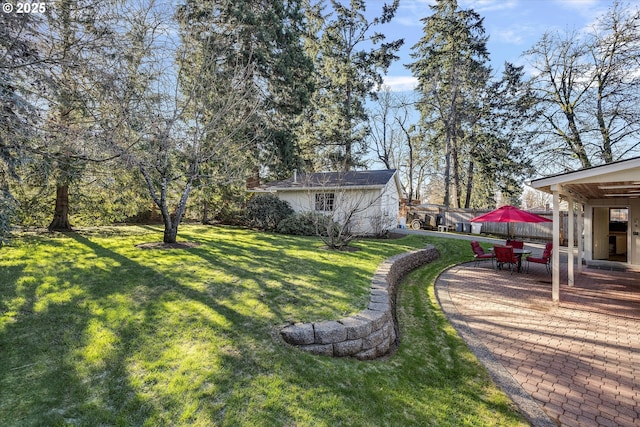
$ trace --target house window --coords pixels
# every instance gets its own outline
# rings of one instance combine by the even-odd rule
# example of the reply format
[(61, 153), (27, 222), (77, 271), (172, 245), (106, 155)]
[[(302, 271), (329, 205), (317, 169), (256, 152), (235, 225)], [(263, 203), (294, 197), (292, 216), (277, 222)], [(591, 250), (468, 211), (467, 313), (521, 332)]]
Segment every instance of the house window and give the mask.
[(610, 222), (628, 222), (628, 209), (626, 208), (611, 208), (609, 209), (610, 217)]
[(334, 206), (335, 194), (333, 193), (316, 193), (315, 196), (315, 211), (334, 211)]

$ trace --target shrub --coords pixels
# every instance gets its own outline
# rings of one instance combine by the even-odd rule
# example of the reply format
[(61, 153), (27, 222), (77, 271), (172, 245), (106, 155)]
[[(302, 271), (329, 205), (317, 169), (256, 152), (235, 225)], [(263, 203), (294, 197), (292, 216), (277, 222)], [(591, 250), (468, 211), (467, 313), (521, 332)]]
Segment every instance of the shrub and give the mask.
[(327, 246), (328, 248), (336, 250), (343, 250), (347, 248), (351, 242), (360, 237), (352, 232), (351, 224), (348, 220), (343, 223), (339, 223), (331, 220), (326, 223), (322, 233), (320, 236), (322, 240)]
[(205, 224), (216, 223), (231, 225), (246, 225), (246, 206), (249, 199), (244, 186), (230, 184), (217, 187), (209, 187), (202, 189), (198, 203), (197, 209), (200, 215), (200, 221)]
[(246, 214), (248, 225), (266, 231), (275, 231), (279, 223), (294, 212), (290, 205), (285, 201), (280, 200), (277, 196), (270, 194), (265, 194), (256, 196), (249, 201), (247, 205)]
[(244, 225), (245, 221), (245, 211), (241, 207), (234, 203), (224, 203), (214, 217), (214, 220), (222, 224), (231, 225)]
[(294, 213), (283, 219), (278, 225), (277, 230), (279, 233), (292, 235), (317, 236), (325, 233), (327, 223), (331, 221), (329, 218), (322, 214), (311, 212), (302, 212), (298, 213)]

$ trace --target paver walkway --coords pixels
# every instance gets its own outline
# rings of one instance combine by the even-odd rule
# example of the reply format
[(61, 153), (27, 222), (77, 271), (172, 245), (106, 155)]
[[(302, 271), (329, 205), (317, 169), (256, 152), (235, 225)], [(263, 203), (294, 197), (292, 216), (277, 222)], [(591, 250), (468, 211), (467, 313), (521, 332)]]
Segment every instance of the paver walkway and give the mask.
[[(487, 262), (476, 267), (471, 263), (455, 267), (443, 273), (436, 283), (436, 293), (446, 314), (470, 346), (535, 425), (590, 426), (640, 426), (640, 273), (624, 273), (591, 269), (576, 274), (576, 285), (572, 288), (561, 284), (559, 305), (551, 302), (551, 279), (540, 264), (531, 266), (532, 273), (514, 273), (492, 270), (491, 263)], [(562, 272), (560, 281), (566, 283), (566, 272)]]

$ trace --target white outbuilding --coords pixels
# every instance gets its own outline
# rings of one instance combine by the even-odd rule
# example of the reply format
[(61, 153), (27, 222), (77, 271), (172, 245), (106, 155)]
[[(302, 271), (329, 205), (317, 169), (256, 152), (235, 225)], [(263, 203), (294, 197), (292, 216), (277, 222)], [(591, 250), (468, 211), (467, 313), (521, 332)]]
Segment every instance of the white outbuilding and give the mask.
[(295, 212), (315, 212), (331, 216), (337, 221), (343, 221), (350, 216), (349, 223), (353, 233), (364, 235), (374, 235), (397, 227), (402, 189), (396, 169), (384, 170), (352, 171), (341, 172), (296, 173), (288, 179), (270, 183), (251, 189), (253, 192), (271, 193), (290, 204)]

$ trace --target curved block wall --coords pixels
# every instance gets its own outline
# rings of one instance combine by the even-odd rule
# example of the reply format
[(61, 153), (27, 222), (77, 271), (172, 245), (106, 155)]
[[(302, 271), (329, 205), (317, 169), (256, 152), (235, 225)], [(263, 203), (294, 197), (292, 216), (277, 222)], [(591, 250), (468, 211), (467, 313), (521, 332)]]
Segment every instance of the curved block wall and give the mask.
[(336, 321), (325, 321), (310, 323), (295, 323), (280, 329), (284, 341), (314, 354), (340, 357), (350, 356), (362, 360), (369, 360), (385, 355), (397, 345), (398, 331), (395, 315), (395, 299), (396, 287), (408, 272), (436, 259), (439, 255), (435, 247), (429, 244), (426, 248), (388, 258), (380, 265), (373, 276), (369, 303), (367, 308), (359, 313)]

